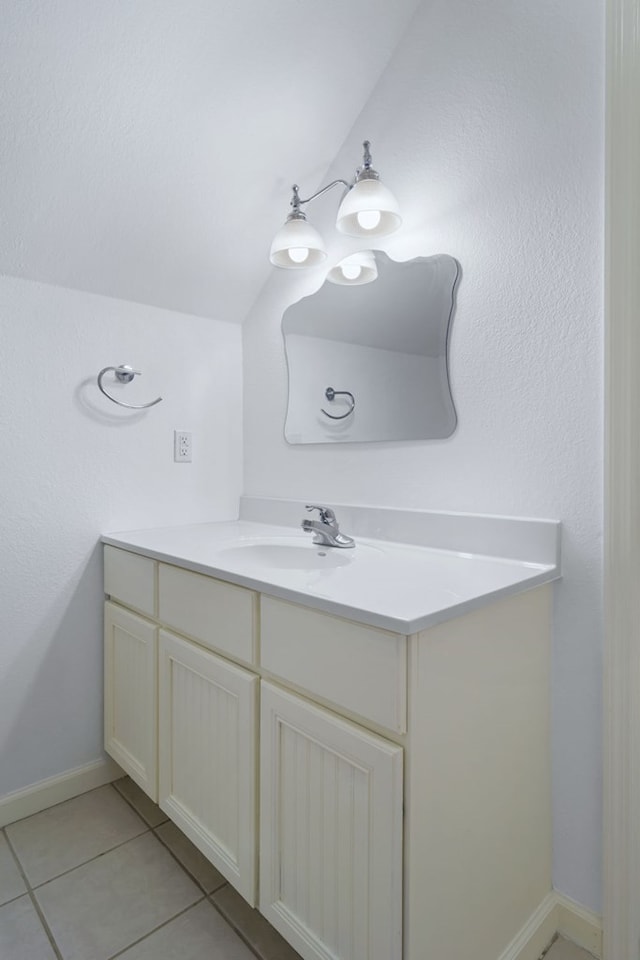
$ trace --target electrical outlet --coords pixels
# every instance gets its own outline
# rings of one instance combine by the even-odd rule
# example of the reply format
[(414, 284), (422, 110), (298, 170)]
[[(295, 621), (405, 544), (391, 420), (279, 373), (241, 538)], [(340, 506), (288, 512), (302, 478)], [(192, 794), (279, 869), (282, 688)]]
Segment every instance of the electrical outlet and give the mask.
[(192, 436), (191, 432), (174, 430), (174, 462), (192, 462)]

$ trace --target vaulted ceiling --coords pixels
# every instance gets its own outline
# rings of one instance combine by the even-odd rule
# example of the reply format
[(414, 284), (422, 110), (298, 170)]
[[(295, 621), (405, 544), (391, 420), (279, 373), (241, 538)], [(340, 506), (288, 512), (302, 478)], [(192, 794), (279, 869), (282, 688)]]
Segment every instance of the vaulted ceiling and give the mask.
[(51, 283), (196, 314), (241, 322), (269, 273), (268, 250), (271, 237), (287, 214), (291, 183), (298, 182), (309, 192), (318, 186), (386, 66), (421, 0), (95, 0), (3, 0), (0, 38), (0, 273)]

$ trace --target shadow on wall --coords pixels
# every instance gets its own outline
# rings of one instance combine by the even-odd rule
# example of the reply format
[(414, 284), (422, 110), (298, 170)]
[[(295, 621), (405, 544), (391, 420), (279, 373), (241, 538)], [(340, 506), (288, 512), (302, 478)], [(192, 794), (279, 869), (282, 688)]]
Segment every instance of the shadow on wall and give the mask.
[[(76, 409), (91, 420), (96, 420), (116, 426), (126, 426), (140, 421), (146, 416), (147, 410), (120, 409), (97, 391), (96, 377), (86, 378), (79, 383), (74, 392), (74, 401)], [(133, 399), (128, 401), (135, 403), (140, 401)]]
[[(3, 701), (0, 707), (0, 797), (76, 766), (94, 761), (102, 755), (103, 640), (102, 613), (103, 585), (101, 544), (96, 544), (84, 565), (63, 590), (49, 587), (53, 600), (46, 618), (29, 633), (14, 659), (4, 663), (2, 677)], [(56, 716), (55, 726), (51, 726), (51, 716)]]

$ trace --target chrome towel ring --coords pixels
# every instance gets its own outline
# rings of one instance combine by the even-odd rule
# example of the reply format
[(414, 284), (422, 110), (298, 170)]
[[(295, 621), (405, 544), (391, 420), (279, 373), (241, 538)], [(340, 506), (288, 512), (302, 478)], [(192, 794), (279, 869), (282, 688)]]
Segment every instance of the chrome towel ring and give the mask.
[(143, 409), (151, 407), (155, 405), (161, 401), (163, 397), (159, 397), (154, 400), (147, 403), (139, 404), (131, 404), (120, 400), (108, 393), (102, 382), (103, 377), (108, 371), (113, 371), (117, 380), (121, 383), (128, 383), (132, 381), (135, 375), (141, 375), (141, 371), (135, 370), (125, 364), (117, 366), (107, 366), (100, 371), (97, 377), (97, 384), (100, 391), (109, 399), (116, 404), (129, 409)]
[(321, 412), (325, 414), (328, 417), (335, 420), (344, 419), (354, 412), (355, 406), (355, 399), (353, 394), (349, 391), (344, 390), (338, 391), (331, 387), (327, 387), (325, 391), (325, 396), (329, 401), (333, 401), (336, 396), (345, 395), (350, 399), (351, 404), (348, 410), (343, 415), (334, 415), (321, 408)]

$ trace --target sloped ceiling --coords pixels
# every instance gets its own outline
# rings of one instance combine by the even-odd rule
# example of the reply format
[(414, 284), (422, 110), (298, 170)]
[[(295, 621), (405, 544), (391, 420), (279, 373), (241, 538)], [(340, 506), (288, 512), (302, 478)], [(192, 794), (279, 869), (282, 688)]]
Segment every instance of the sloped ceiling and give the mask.
[(267, 261), (271, 237), (287, 214), (291, 183), (298, 182), (307, 193), (319, 185), (407, 27), (420, 0), (113, 0), (3, 0), (0, 40), (0, 272), (196, 314), (241, 322), (272, 268)]

